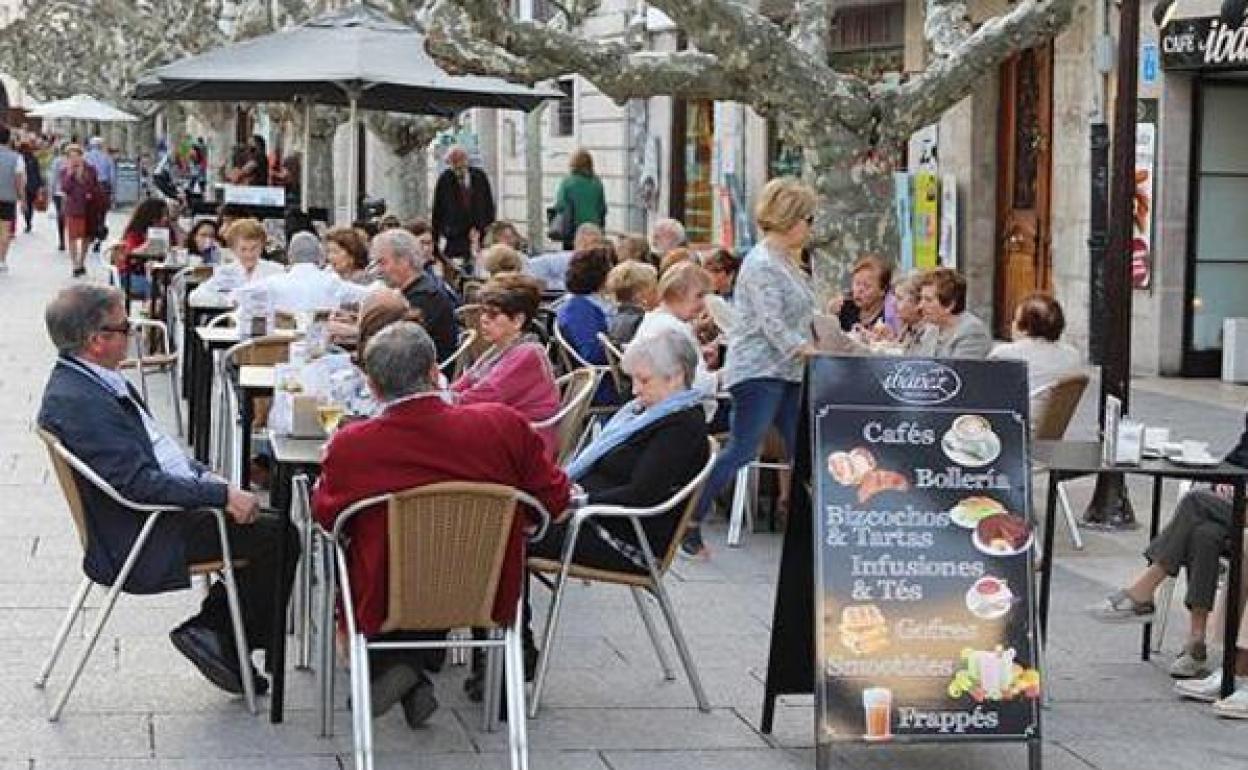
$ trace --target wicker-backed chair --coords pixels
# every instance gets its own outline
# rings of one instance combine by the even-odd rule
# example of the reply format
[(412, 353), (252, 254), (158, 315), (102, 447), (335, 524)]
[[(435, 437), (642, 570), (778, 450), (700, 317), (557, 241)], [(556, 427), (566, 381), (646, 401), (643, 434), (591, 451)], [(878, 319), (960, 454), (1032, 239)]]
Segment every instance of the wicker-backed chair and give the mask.
[[(515, 770), (528, 768), (527, 735), (525, 722), (523, 653), (521, 640), (522, 606), (519, 598), (511, 625), (502, 626), (492, 618), (517, 506), (522, 503), (534, 509), (542, 520), (534, 536), (543, 535), (549, 516), (538, 502), (519, 490), (496, 484), (468, 482), (444, 482), (361, 500), (338, 514), (331, 534), (318, 530), (326, 543), (325, 588), (319, 650), (322, 732), (332, 733), (333, 646), (332, 638), (335, 580), (341, 581), (341, 596), (349, 641), (355, 767), (371, 769), (373, 757), (368, 651), (372, 650), (480, 648), (503, 652), (511, 767)], [(356, 627), (343, 540), (346, 527), (356, 515), (378, 515), (384, 512), (388, 519), (388, 605), (382, 631), (439, 631), (467, 626), (486, 630), (486, 639), (456, 637), (426, 641), (369, 641)], [(497, 718), (498, 656), (488, 655), (485, 718), (487, 729), (492, 729)]]
[(178, 436), (184, 434), (181, 406), (181, 388), (179, 380), (180, 357), (173, 349), (170, 331), (162, 321), (131, 317), (130, 322), (133, 347), (133, 356), (122, 361), (118, 367), (123, 370), (134, 370), (137, 376), (140, 392), (144, 401), (149, 402), (147, 379), (149, 374), (163, 374), (169, 377), (170, 398)]
[(586, 421), (593, 395), (597, 388), (601, 374), (600, 370), (593, 368), (581, 368), (559, 377), (556, 381), (562, 395), (558, 411), (548, 419), (530, 424), (538, 431), (557, 425), (559, 444), (556, 462), (562, 466), (574, 455), (584, 441), (587, 433)]
[(471, 352), (477, 348), (479, 333), (474, 329), (465, 329), (461, 332), (458, 347), (450, 356), (439, 364), (439, 368), (452, 382), (465, 370), (466, 362), (474, 359)]
[[(79, 485), (92, 485), (143, 520), (143, 525), (112, 586), (108, 587), (105, 600), (88, 634), (85, 645), (78, 657), (68, 682), (49, 714), (49, 721), (58, 720), (114, 608), (118, 598), (156, 523), (163, 513), (181, 510), (171, 506), (138, 504), (123, 497), (84, 462), (73, 454), (50, 432), (39, 429), (38, 434), (46, 446), (54, 471), (70, 512), (81, 544), (85, 550), (87, 543), (88, 519)], [(256, 714), (255, 689), (238, 594), (233, 569), (243, 563), (232, 561), (224, 513), (214, 509), (221, 544), (222, 560), (190, 564), (191, 575), (219, 574), (225, 585), (247, 708)], [(42, 689), (46, 684), (94, 584), (90, 578), (83, 577), (55, 637), (51, 652), (35, 679), (35, 687)]]
[(627, 402), (631, 397), (631, 381), (622, 368), (623, 350), (617, 346), (605, 332), (599, 332), (597, 336), (605, 354), (607, 362), (607, 370), (620, 397), (621, 402)]
[[(1066, 432), (1089, 381), (1088, 373), (1076, 372), (1059, 378), (1053, 382), (1032, 392), (1030, 396), (1033, 440), (1060, 440)], [(1059, 505), (1075, 549), (1083, 550), (1084, 545), (1064, 484), (1057, 484), (1057, 489)], [(1043, 467), (1033, 463), (1033, 473), (1045, 471)]]
[[(528, 559), (528, 570), (554, 591), (542, 636), (542, 642), (530, 704), (530, 716), (536, 716), (550, 661), (564, 595), (570, 578), (626, 586), (630, 589), (666, 679), (675, 680), (675, 674), (646, 607), (643, 592), (649, 593), (659, 604), (700, 710), (709, 712), (710, 706), (663, 581), (678, 549), (717, 454), (718, 446), (714, 439), (708, 439), (710, 452), (706, 465), (682, 489), (660, 504), (645, 509), (603, 505), (589, 505), (576, 511), (569, 519), (560, 561), (536, 557)], [(648, 574), (612, 571), (581, 566), (573, 562), (577, 541), (587, 522), (606, 518), (621, 518), (631, 521), (648, 567)], [(672, 539), (664, 553), (655, 554), (641, 525), (642, 519), (665, 515), (683, 505), (683, 509)], [(552, 585), (545, 576), (553, 574), (555, 578)]]
[(271, 397), (257, 398), (251, 426), (240, 425), (241, 415), (240, 410), (242, 395), (237, 383), (237, 368), (248, 365), (271, 366), (289, 361), (289, 348), (294, 338), (287, 334), (275, 334), (245, 340), (230, 347), (221, 356), (218, 368), (218, 375), (221, 386), (221, 404), (217, 411), (219, 435), (217, 468), (232, 481), (241, 478), (241, 464), (237, 475), (232, 471), (237, 464), (250, 462), (250, 458), (241, 457), (241, 431), (261, 429), (266, 425)]

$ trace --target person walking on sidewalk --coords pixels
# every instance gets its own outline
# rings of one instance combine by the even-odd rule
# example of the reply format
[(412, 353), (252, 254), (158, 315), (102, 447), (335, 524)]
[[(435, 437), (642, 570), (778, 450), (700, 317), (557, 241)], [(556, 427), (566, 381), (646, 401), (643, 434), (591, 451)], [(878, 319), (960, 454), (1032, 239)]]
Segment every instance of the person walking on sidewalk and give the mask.
[(35, 150), (32, 138), (20, 144), (20, 153), (24, 165), (25, 177), (24, 197), (22, 206), (26, 233), (32, 232), (33, 220), (36, 210), (37, 201), (41, 193), (46, 194), (45, 188), (45, 182)]
[(65, 218), (65, 239), (68, 243), (74, 278), (85, 274), (84, 260), (87, 245), (92, 237), (91, 226), (92, 206), (100, 192), (94, 169), (85, 162), (82, 148), (76, 144), (70, 144), (66, 149), (65, 167), (60, 172), (59, 184), (64, 200), (63, 207)]
[(86, 163), (93, 169), (97, 181), (95, 193), (88, 211), (88, 230), (87, 235), (89, 242), (94, 241), (93, 250), (98, 252), (102, 242), (107, 236), (106, 218), (111, 206), (115, 177), (115, 164), (101, 137), (92, 137), (89, 142), (89, 148), (85, 156)]
[(55, 153), (50, 164), (48, 174), (48, 183), (49, 195), (55, 208), (56, 222), (58, 238), (58, 252), (64, 252), (66, 248), (65, 237), (64, 195), (60, 186), (60, 179), (61, 173), (66, 164), (65, 153), (66, 144), (62, 143), (55, 148)]
[(7, 126), (0, 125), (0, 274), (8, 272), (7, 255), (12, 238), (16, 232), (17, 208), (23, 197), (25, 189), (25, 171), (23, 158), (11, 148), (12, 133)]

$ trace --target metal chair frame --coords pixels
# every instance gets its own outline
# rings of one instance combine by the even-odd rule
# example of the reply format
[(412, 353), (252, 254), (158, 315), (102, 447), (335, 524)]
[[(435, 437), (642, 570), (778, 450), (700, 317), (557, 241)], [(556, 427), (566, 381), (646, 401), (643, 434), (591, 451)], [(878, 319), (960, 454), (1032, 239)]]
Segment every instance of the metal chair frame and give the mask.
[[(532, 428), (539, 431), (554, 426), (560, 426), (560, 445), (557, 460), (558, 464), (562, 465), (579, 451), (589, 435), (590, 427), (582, 426), (589, 411), (589, 405), (593, 395), (596, 391), (601, 377), (601, 370), (595, 368), (574, 370), (557, 378), (556, 383), (562, 395), (560, 408), (555, 414), (544, 420), (531, 423)], [(579, 391), (570, 392), (578, 378), (587, 380)], [(563, 424), (566, 419), (576, 426), (570, 431), (565, 431)], [(572, 436), (576, 437), (573, 442), (566, 439)]]
[[(323, 575), (319, 644), (317, 652), (321, 694), (319, 704), (322, 738), (333, 735), (333, 663), (334, 595), (341, 594), (349, 639), (350, 671), (354, 757), (357, 770), (373, 770), (372, 720), (370, 713), (371, 696), (368, 657), (368, 650), (483, 649), (488, 650), (484, 707), (484, 726), (487, 731), (496, 730), (498, 709), (496, 699), (500, 677), (505, 678), (511, 770), (528, 770), (527, 728), (526, 724), (523, 649), (520, 630), (523, 620), (523, 593), (518, 601), (512, 626), (490, 629), (486, 640), (455, 635), (441, 641), (370, 642), (356, 627), (343, 534), (346, 526), (354, 517), (382, 503), (388, 504), (407, 492), (452, 490), (466, 482), (437, 483), (368, 498), (355, 502), (338, 515), (331, 533), (318, 525), (314, 531), (322, 543)], [(539, 516), (540, 524), (529, 540), (537, 540), (544, 536), (551, 516), (540, 502), (523, 491), (498, 485), (469, 482), (475, 487), (490, 487), (509, 490), (517, 503), (529, 506)], [(498, 666), (497, 654), (501, 650), (504, 666)], [(341, 589), (335, 587), (340, 579)]]
[[(148, 372), (168, 374), (170, 383), (170, 396), (178, 436), (184, 436), (184, 431), (181, 404), (181, 391), (179, 374), (181, 357), (173, 351), (171, 332), (162, 321), (142, 318), (130, 318), (134, 354), (132, 358), (122, 362), (121, 369), (134, 369), (138, 376), (140, 392), (144, 401), (150, 403), (147, 382)], [(143, 340), (145, 333), (151, 333), (157, 342), (157, 350), (145, 356)]]
[[(602, 505), (590, 505), (574, 512), (570, 517), (561, 556), (556, 569), (549, 560), (530, 558), (528, 570), (554, 591), (544, 629), (530, 703), (530, 717), (536, 717), (545, 684), (566, 588), (570, 578), (628, 585), (647, 633), (655, 649), (665, 680), (675, 680), (675, 674), (652, 619), (645, 607), (642, 591), (649, 593), (659, 605), (700, 710), (708, 713), (710, 705), (663, 580), (688, 521), (718, 453), (718, 446), (714, 439), (708, 439), (710, 452), (706, 464), (684, 487), (666, 500), (648, 508)], [(631, 521), (649, 573), (642, 575), (580, 567), (572, 563), (577, 543), (585, 524), (591, 520), (607, 518), (627, 519)], [(674, 538), (660, 565), (641, 525), (641, 520), (666, 514), (683, 503), (685, 508)], [(553, 586), (541, 578), (541, 572), (557, 571)]]
[[(80, 511), (81, 501), (74, 476), (82, 478), (103, 492), (116, 503), (145, 517), (143, 525), (116, 578), (107, 590), (105, 600), (76, 661), (69, 680), (49, 714), (49, 721), (57, 721), (78, 681), (128, 578), (161, 514), (182, 509), (170, 506), (135, 503), (122, 496), (84, 462), (65, 448), (53, 434), (40, 429), (39, 434), (47, 447), (84, 547), (86, 535), (85, 511)], [(192, 574), (218, 573), (224, 581), (247, 708), (253, 715), (257, 713), (254, 684), (242, 616), (224, 513), (219, 509), (210, 509), (216, 518), (222, 553), (221, 561), (192, 565)], [(55, 636), (52, 649), (34, 681), (35, 688), (43, 689), (58, 660), (73, 626), (94, 584), (90, 578), (84, 577), (74, 595), (67, 612)]]
[[(1079, 398), (1075, 398), (1067, 414), (1059, 416), (1058, 420), (1049, 425), (1049, 415), (1032, 415), (1033, 425), (1038, 427), (1044, 422), (1049, 429), (1049, 435), (1035, 435), (1036, 439), (1060, 440), (1065, 433), (1089, 380), (1088, 374), (1080, 372), (1062, 377), (1049, 384), (1034, 390), (1029, 394), (1029, 400), (1033, 402), (1055, 392), (1060, 388), (1072, 388), (1081, 381), (1079, 388)], [(1078, 550), (1083, 550), (1084, 545), (1064, 482), (1057, 485), (1058, 505), (1066, 523), (1073, 546)], [(1042, 467), (1033, 465), (1033, 473), (1043, 471)]]

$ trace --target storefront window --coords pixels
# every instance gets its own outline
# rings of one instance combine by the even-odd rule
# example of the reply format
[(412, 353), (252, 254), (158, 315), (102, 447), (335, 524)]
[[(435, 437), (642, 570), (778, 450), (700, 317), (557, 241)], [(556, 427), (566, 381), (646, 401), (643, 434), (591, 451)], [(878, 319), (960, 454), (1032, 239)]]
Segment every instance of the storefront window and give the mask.
[(710, 101), (689, 101), (686, 106), (684, 217), (683, 222), (690, 243), (706, 243), (712, 241), (714, 195), (712, 183), (712, 157), (714, 141), (714, 103)]

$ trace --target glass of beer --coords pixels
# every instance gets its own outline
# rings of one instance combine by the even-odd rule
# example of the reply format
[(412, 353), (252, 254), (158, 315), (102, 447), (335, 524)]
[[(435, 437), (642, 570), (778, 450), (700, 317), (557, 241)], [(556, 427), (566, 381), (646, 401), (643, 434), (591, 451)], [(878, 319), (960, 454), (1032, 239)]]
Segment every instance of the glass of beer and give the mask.
[(337, 429), (345, 414), (345, 407), (343, 403), (330, 399), (322, 399), (317, 406), (317, 412), (320, 425), (327, 435), (332, 435)]
[(880, 687), (871, 687), (863, 690), (863, 704), (865, 713), (866, 731), (864, 739), (868, 741), (885, 741), (891, 739), (891, 690)]

